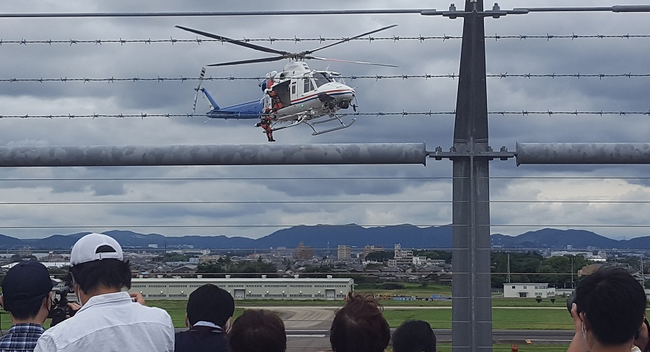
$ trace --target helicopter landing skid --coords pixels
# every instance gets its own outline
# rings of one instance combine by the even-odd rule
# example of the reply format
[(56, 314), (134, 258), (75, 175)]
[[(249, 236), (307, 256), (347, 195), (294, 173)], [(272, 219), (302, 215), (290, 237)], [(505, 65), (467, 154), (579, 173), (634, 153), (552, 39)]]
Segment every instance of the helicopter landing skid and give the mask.
[[(342, 121), (341, 117), (335, 115), (329, 119), (312, 123), (310, 123), (306, 121), (304, 122), (307, 124), (311, 127), (313, 131), (312, 136), (315, 136), (334, 131), (345, 129), (351, 126), (357, 120), (354, 118), (349, 122), (351, 123), (346, 124)], [(333, 128), (322, 130), (316, 130), (315, 126), (313, 125), (325, 123), (334, 120), (338, 120), (341, 125)]]
[(271, 130), (274, 132), (280, 130), (281, 130), (292, 127), (302, 124), (305, 121), (301, 120), (292, 123), (288, 125), (277, 127), (275, 127)]

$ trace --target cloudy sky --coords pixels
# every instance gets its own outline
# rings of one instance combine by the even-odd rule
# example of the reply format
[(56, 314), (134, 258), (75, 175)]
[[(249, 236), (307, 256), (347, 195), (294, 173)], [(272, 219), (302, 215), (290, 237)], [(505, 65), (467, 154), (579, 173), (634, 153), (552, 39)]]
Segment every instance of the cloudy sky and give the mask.
[[(455, 106), (462, 20), (406, 14), (268, 17), (5, 18), (1, 19), (0, 146), (36, 146), (266, 144), (263, 132), (250, 121), (219, 121), (181, 115), (191, 113), (197, 76), (204, 64), (261, 57), (262, 53), (227, 44), (195, 41), (196, 36), (173, 27), (177, 24), (288, 51), (303, 51), (391, 24), (399, 25), (386, 31), (319, 52), (324, 57), (395, 64), (395, 68), (309, 61), (311, 68), (340, 71), (357, 91), (361, 115), (350, 129), (313, 137), (307, 125), (276, 132), (277, 143), (298, 144), (341, 143), (426, 143), (427, 150), (452, 147), (453, 114), (420, 114), (452, 112)], [(281, 228), (302, 224), (355, 224), (375, 226), (409, 223), (421, 226), (442, 225), (451, 223), (451, 162), (430, 160), (426, 166), (289, 166), (82, 168), (7, 168), (0, 171), (0, 233), (25, 238), (77, 232), (122, 229), (175, 236), (189, 234), (261, 237)], [(589, 13), (535, 13), (486, 19), (487, 80), (491, 146), (497, 151), (502, 145), (514, 152), (516, 142), (649, 142), (650, 116), (636, 113), (650, 111), (650, 45), (648, 14), (593, 12)], [(492, 231), (511, 235), (546, 227), (589, 229), (609, 237), (620, 239), (650, 234), (650, 186), (647, 166), (619, 166), (521, 165), (512, 160), (491, 163)], [(366, 9), (448, 9), (449, 1), (385, 0), (309, 2), (305, 1), (165, 0), (110, 2), (24, 0), (0, 3), (0, 13), (53, 12), (135, 12)], [(256, 78), (283, 67), (283, 62), (208, 68), (205, 86), (223, 106), (261, 97)], [(602, 0), (509, 1), (499, 1), (500, 8), (566, 6), (611, 6), (616, 4)], [(173, 117), (117, 118), (119, 114), (178, 115)], [(578, 114), (498, 114), (498, 112), (587, 112)], [(198, 100), (197, 112), (209, 110), (206, 101)], [(95, 119), (79, 117), (95, 114), (113, 116)], [(372, 115), (378, 113), (410, 112), (408, 115)], [(627, 113), (597, 115), (598, 111)]]

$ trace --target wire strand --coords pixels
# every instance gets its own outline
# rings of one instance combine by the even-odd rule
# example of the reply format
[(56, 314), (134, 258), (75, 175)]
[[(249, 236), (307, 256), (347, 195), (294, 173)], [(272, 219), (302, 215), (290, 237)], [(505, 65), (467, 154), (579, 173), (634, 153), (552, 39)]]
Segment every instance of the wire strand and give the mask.
[[(199, 45), (205, 43), (225, 43), (225, 41), (207, 38), (184, 39), (171, 37), (162, 39), (88, 39), (29, 39), (0, 39), (0, 45), (28, 45), (35, 44), (58, 45), (63, 44), (68, 46), (90, 44), (94, 45), (113, 44), (123, 45), (128, 44), (195, 44)], [(298, 43), (303, 42), (313, 42), (324, 43), (343, 40), (362, 42), (383, 42), (414, 41), (423, 42), (429, 40), (462, 40), (462, 35), (444, 35), (391, 36), (375, 37), (371, 36), (358, 38), (332, 37), (281, 37), (255, 38), (241, 38), (240, 41), (265, 43), (286, 42)], [(586, 35), (574, 34), (549, 34), (501, 34), (485, 35), (484, 39), (495, 40), (544, 40), (548, 41), (558, 39), (643, 39), (650, 38), (650, 34), (590, 34)]]
[[(125, 77), (117, 78), (113, 77), (97, 78), (80, 77), (72, 78), (65, 77), (57, 78), (0, 78), (0, 82), (11, 83), (23, 82), (34, 83), (76, 83), (80, 82), (87, 83), (104, 83), (127, 82), (133, 83), (142, 82), (184, 82), (188, 81), (193, 82), (201, 80), (204, 81), (237, 81), (246, 80), (259, 81), (265, 78), (262, 76), (250, 76), (246, 77), (226, 76), (217, 77), (209, 76), (201, 78), (199, 77), (182, 77), (158, 76), (156, 77)], [(511, 78), (526, 78), (530, 79), (535, 78), (596, 78), (600, 79), (621, 78), (645, 78), (650, 77), (650, 73), (618, 73), (614, 74), (596, 73), (586, 74), (576, 73), (558, 74), (554, 73), (538, 74), (525, 73), (523, 74), (511, 74), (507, 73), (487, 74), (486, 78), (496, 78), (500, 79)], [(460, 78), (458, 74), (453, 73), (449, 74), (431, 74), (411, 75), (407, 74), (393, 75), (349, 75), (341, 76), (342, 78), (352, 80), (364, 80), (368, 79), (377, 81), (387, 79), (392, 80), (396, 79), (400, 80), (415, 79), (455, 79)]]
[[(37, 114), (33, 115), (28, 114), (18, 115), (12, 114), (0, 115), (0, 119), (88, 119), (115, 118), (122, 119), (139, 118), (137, 119), (166, 118), (190, 118), (197, 117), (206, 118), (205, 114), (173, 114), (169, 113), (161, 114), (151, 114), (147, 113), (131, 114), (123, 114), (63, 114), (41, 115)], [(520, 111), (491, 111), (487, 113), (490, 115), (519, 115), (523, 116), (538, 115), (545, 115), (549, 116), (558, 115), (581, 116), (632, 116), (639, 115), (650, 116), (650, 110), (646, 111), (556, 111), (549, 110), (543, 111), (531, 111), (524, 110)], [(455, 111), (425, 111), (413, 112), (404, 111), (400, 112), (359, 112), (341, 115), (348, 116), (400, 116), (404, 117), (409, 116), (434, 116), (447, 115), (452, 116), (456, 114)], [(239, 120), (236, 118), (228, 118), (234, 120)]]

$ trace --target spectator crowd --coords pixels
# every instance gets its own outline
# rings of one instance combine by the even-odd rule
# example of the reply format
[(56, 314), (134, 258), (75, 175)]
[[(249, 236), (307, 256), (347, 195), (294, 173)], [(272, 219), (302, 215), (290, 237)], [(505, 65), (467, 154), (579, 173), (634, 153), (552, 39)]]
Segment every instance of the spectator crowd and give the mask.
[[(226, 291), (212, 284), (205, 284), (191, 293), (187, 302), (185, 322), (187, 330), (176, 332), (169, 314), (160, 308), (146, 306), (141, 294), (127, 292), (131, 285), (130, 261), (124, 259), (121, 246), (115, 239), (103, 234), (91, 233), (78, 240), (72, 248), (68, 281), (81, 303), (67, 303), (66, 310), (54, 310), (52, 289), (56, 285), (43, 265), (35, 261), (19, 263), (10, 269), (3, 280), (0, 304), (10, 314), (12, 325), (7, 335), (0, 338), (0, 351), (82, 351), (129, 351), (133, 352), (176, 351), (194, 352), (205, 351), (287, 351), (287, 340), (284, 322), (277, 314), (266, 310), (246, 310), (233, 321), (235, 306), (233, 297)], [(613, 267), (603, 267), (580, 282), (568, 306), (576, 330), (568, 351), (647, 351), (650, 347), (649, 325), (645, 316), (646, 298), (644, 289), (625, 269)], [(408, 319), (392, 332), (382, 313), (382, 307), (372, 295), (350, 293), (344, 305), (337, 310), (331, 324), (329, 337), (332, 351), (392, 351), (401, 352), (436, 351), (436, 337), (428, 322)], [(53, 319), (49, 329), (45, 330), (43, 325), (49, 316)]]

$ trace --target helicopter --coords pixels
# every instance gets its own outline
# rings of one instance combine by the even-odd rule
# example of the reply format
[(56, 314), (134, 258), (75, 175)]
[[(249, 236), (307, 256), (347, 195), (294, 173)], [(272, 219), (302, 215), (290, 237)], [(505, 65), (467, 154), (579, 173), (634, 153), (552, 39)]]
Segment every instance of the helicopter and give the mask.
[[(343, 120), (348, 114), (340, 114), (339, 111), (351, 108), (356, 112), (356, 91), (347, 85), (339, 72), (327, 70), (312, 70), (304, 60), (318, 60), (391, 67), (396, 67), (396, 65), (357, 61), (333, 59), (313, 56), (312, 53), (358, 38), (395, 27), (396, 25), (387, 26), (310, 50), (297, 53), (288, 52), (233, 39), (210, 33), (177, 25), (177, 28), (207, 37), (275, 55), (262, 58), (225, 62), (207, 65), (213, 67), (278, 61), (286, 59), (290, 60), (280, 72), (270, 71), (258, 85), (263, 92), (262, 98), (229, 106), (221, 107), (205, 88), (201, 87), (206, 71), (202, 68), (194, 100), (193, 115), (200, 91), (210, 104), (210, 110), (205, 114), (208, 118), (223, 119), (259, 119), (255, 126), (263, 128), (269, 142), (274, 142), (273, 132), (291, 127), (306, 124), (312, 129), (313, 136), (348, 128), (355, 122), (354, 118), (347, 122)], [(319, 130), (316, 125), (337, 121), (337, 126)]]

